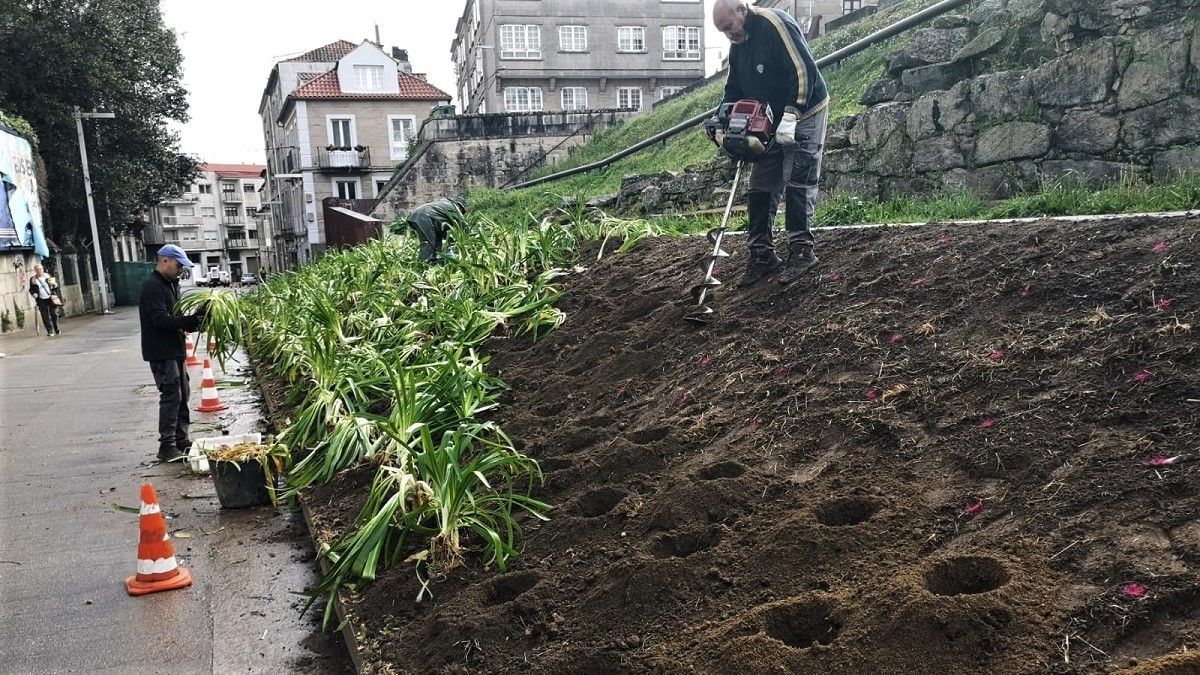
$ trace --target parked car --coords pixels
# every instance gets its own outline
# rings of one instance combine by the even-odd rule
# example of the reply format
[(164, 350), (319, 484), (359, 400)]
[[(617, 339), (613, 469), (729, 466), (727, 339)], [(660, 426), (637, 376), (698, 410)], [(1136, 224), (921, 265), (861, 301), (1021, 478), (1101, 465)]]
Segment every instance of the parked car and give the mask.
[(241, 276), (241, 283), (243, 286), (254, 285), (258, 283), (258, 280), (255, 274), (250, 273), (246, 273)]

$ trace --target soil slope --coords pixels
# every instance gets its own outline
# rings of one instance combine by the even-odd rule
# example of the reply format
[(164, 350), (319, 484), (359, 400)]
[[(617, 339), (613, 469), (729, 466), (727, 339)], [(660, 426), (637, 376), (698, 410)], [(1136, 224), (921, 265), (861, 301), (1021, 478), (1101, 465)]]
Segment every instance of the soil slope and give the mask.
[[(504, 575), (472, 565), (434, 583), (435, 599), (414, 605), (419, 585), (410, 568), (395, 569), (349, 603), (369, 669), (381, 672), (643, 672), (1084, 673), (1141, 665), (1145, 672), (1196, 672), (1200, 663), (1179, 651), (1199, 645), (1200, 500), (1200, 362), (1195, 324), (1200, 323), (1200, 219), (1130, 219), (1063, 224), (923, 227), (826, 231), (819, 234), (820, 267), (793, 287), (721, 288), (713, 302), (715, 322), (699, 330), (681, 321), (706, 243), (700, 238), (645, 240), (625, 255), (606, 257), (567, 281), (565, 326), (544, 340), (496, 339), (489, 344), (493, 368), (513, 387), (497, 420), (523, 450), (539, 460), (548, 477), (536, 495), (557, 506), (550, 523), (528, 525), (523, 556)], [(350, 519), (370, 476), (360, 469), (309, 495), (318, 525), (333, 531)], [(736, 237), (718, 275), (734, 282), (746, 255)]]

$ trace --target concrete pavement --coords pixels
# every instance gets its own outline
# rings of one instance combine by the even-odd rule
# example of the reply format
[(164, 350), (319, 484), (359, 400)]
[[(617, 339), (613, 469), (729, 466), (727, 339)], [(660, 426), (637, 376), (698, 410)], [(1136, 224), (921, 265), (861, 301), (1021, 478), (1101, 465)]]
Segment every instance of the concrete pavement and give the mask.
[[(136, 308), (119, 308), (115, 315), (64, 320), (60, 337), (0, 336), (0, 455), (0, 671), (7, 673), (108, 672), (121, 673), (346, 672), (348, 660), (338, 637), (319, 634), (311, 617), (299, 618), (296, 592), (314, 584), (311, 554), (298, 516), (265, 508), (236, 512), (220, 511), (210, 478), (186, 475), (178, 465), (154, 464), (157, 393), (148, 368), (141, 358)], [(180, 562), (192, 570), (194, 582), (191, 588), (136, 598), (126, 595), (123, 579), (134, 572), (139, 517), (113, 506), (138, 506), (137, 488), (147, 479), (156, 486)], [(231, 410), (209, 416), (193, 415), (193, 437), (248, 430), (260, 424), (256, 393), (235, 374), (216, 376), (229, 383), (220, 394)], [(199, 371), (193, 368), (192, 408), (198, 404)]]

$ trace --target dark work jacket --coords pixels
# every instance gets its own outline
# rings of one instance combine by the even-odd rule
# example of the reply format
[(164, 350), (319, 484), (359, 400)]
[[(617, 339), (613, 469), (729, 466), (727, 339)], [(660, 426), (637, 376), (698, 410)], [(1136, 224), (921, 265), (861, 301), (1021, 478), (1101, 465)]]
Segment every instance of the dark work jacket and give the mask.
[(788, 14), (780, 10), (756, 7), (748, 7), (745, 25), (747, 40), (741, 44), (732, 45), (729, 57), (729, 71), (723, 101), (730, 102), (750, 98), (769, 104), (776, 124), (780, 121), (786, 107), (795, 108), (799, 122), (827, 107), (829, 99), (826, 84), (798, 25)]
[(416, 231), (421, 242), (421, 259), (426, 262), (434, 260), (443, 245), (449, 241), (449, 231), (452, 224), (462, 219), (462, 215), (458, 208), (450, 199), (444, 198), (417, 206), (407, 217), (407, 222)]
[(184, 331), (192, 332), (198, 329), (200, 320), (198, 316), (174, 316), (172, 312), (179, 298), (179, 281), (169, 281), (156, 270), (143, 281), (139, 299), (139, 310), (142, 356), (145, 361), (184, 360), (185, 354)]

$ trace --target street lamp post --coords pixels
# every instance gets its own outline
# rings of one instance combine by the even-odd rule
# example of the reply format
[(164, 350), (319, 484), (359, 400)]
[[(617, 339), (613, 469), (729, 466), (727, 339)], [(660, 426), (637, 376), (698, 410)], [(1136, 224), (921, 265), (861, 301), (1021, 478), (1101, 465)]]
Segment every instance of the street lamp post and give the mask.
[(112, 314), (108, 306), (108, 290), (95, 212), (86, 146), (83, 130), (82, 119), (114, 119), (116, 114), (98, 112), (82, 113), (77, 105), (73, 113), (76, 123), (88, 210), (101, 295), (101, 314)]

